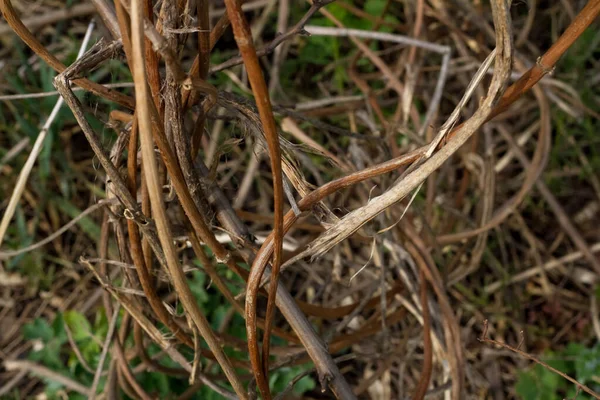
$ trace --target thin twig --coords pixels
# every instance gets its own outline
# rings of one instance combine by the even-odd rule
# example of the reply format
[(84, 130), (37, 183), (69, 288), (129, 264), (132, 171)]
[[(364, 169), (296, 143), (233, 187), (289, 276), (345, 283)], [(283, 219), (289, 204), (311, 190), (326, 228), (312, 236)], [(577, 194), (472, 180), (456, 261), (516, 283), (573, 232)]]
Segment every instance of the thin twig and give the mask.
[(86, 209), (62, 227), (44, 239), (38, 242), (23, 248), (15, 250), (0, 251), (0, 260), (17, 256), (37, 249), (51, 242), (63, 234), (76, 224), (82, 219), (86, 217), (90, 214), (106, 206), (109, 206), (117, 203), (117, 199), (111, 199), (107, 200), (102, 200)]
[(104, 366), (104, 364), (113, 336), (115, 330), (120, 309), (118, 304), (114, 309), (112, 318), (111, 318), (101, 354), (99, 359), (97, 368), (94, 377), (92, 385), (90, 389), (90, 396), (89, 398), (93, 400), (95, 398), (96, 392)]
[[(288, 40), (297, 35), (306, 35), (307, 33), (304, 27), (313, 15), (319, 11), (323, 7), (331, 3), (336, 0), (318, 0), (313, 2), (313, 4), (303, 17), (298, 21), (294, 27), (285, 33), (277, 36), (274, 40), (264, 47), (256, 51), (257, 56), (260, 57), (269, 54), (277, 47), (285, 41)], [(221, 71), (243, 63), (244, 63), (243, 56), (239, 56), (231, 59), (221, 64), (215, 66), (210, 69), (210, 73)]]
[[(23, 19), (22, 22), (28, 29), (33, 30), (38, 29), (46, 25), (54, 24), (59, 21), (64, 21), (73, 18), (80, 17), (92, 14), (96, 12), (96, 8), (93, 4), (85, 3), (80, 4), (76, 4), (71, 7), (59, 8), (53, 11), (50, 10), (46, 11), (42, 14)], [(13, 29), (7, 24), (0, 24), (0, 36), (13, 32)]]
[[(0, 10), (11, 27), (20, 38), (40, 57), (57, 72), (61, 73), (67, 68), (58, 59), (47, 50), (23, 24), (16, 14), (10, 0), (0, 0)], [(75, 79), (74, 83), (100, 96), (117, 103), (132, 110), (134, 105), (131, 97), (122, 94), (118, 92), (112, 91), (101, 85), (83, 78), (81, 79)]]
[(15, 375), (15, 376), (5, 383), (0, 388), (0, 396), (4, 396), (8, 395), (15, 386), (27, 375), (27, 371), (26, 370), (22, 370)]
[(284, 193), (280, 144), (268, 90), (260, 65), (249, 27), (239, 2), (235, 0), (225, 0), (228, 15), (231, 22), (237, 44), (242, 56), (251, 85), (266, 138), (273, 180), (274, 196), (273, 204), (274, 212), (273, 230), (275, 243), (271, 274), (271, 285), (269, 289), (269, 297), (267, 305), (265, 336), (263, 342), (262, 366), (259, 360), (258, 349), (258, 341), (256, 333), (256, 296), (258, 289), (256, 283), (260, 283), (261, 275), (253, 280), (253, 273), (249, 277), (246, 301), (246, 314), (248, 342), (250, 358), (259, 389), (266, 400), (271, 398), (267, 377), (269, 353), (270, 335), (273, 322), (275, 302), (275, 298), (277, 294), (278, 276), (282, 260), (283, 232), (283, 205)]
[(90, 0), (94, 5), (104, 24), (110, 32), (113, 39), (117, 40), (121, 38), (121, 34), (117, 20), (115, 10), (112, 5), (110, 0)]
[(9, 371), (15, 371), (13, 370), (23, 371), (37, 375), (53, 381), (65, 386), (67, 389), (75, 391), (85, 396), (89, 396), (91, 393), (89, 388), (69, 378), (51, 370), (48, 368), (30, 361), (20, 360), (6, 360), (4, 363), (4, 367)]
[(600, 394), (595, 392), (587, 386), (580, 383), (566, 374), (554, 368), (540, 360), (523, 351), (513, 347), (505, 343), (499, 342), (499, 341), (487, 338), (487, 325), (488, 321), (486, 320), (484, 323), (484, 331), (482, 335), (478, 340), (481, 342), (495, 345), (506, 349), (511, 351), (540, 365), (546, 369), (557, 374), (563, 378), (574, 384), (577, 388), (582, 390), (591, 396), (596, 399), (600, 399)]
[[(57, 91), (47, 91), (49, 92), (27, 93), (23, 94), (3, 95), (0, 96), (0, 101), (10, 101), (32, 99), (48, 97), (57, 96), (61, 94)], [(125, 82), (121, 83), (115, 83), (103, 84), (104, 87), (109, 88), (130, 88), (134, 86), (133, 82)], [(74, 87), (71, 89), (75, 92), (85, 90), (84, 88), (80, 87)]]

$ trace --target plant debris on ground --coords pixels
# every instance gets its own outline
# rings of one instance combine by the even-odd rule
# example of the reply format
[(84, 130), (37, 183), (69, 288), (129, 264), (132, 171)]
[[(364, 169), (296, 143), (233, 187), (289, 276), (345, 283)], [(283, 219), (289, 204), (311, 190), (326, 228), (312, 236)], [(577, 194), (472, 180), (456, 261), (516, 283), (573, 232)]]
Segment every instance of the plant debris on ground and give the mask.
[(93, 0), (41, 1), (0, 0), (0, 398), (265, 399), (600, 399), (600, 278), (600, 117), (600, 0), (549, 1), (393, 0), (205, 0), (187, 1)]

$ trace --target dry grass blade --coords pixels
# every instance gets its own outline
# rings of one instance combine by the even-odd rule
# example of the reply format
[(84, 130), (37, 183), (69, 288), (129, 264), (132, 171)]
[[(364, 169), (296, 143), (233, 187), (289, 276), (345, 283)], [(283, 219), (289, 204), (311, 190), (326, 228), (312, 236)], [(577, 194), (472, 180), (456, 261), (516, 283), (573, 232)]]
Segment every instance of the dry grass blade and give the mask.
[(44, 366), (35, 363), (31, 361), (19, 360), (6, 360), (4, 363), (4, 368), (9, 371), (15, 370), (19, 370), (38, 375), (59, 383), (63, 385), (70, 390), (75, 391), (85, 396), (89, 396), (91, 393), (89, 389), (83, 385), (69, 378), (59, 374), (51, 370)]
[(120, 309), (120, 306), (116, 306), (113, 312), (113, 315), (110, 321), (103, 348), (94, 377), (92, 385), (90, 389), (90, 396), (89, 398), (93, 400), (96, 396), (96, 392), (104, 366), (104, 363), (114, 334)]
[[(220, 0), (220, 10), (209, 0), (93, 0), (85, 7), (72, 5), (105, 21), (104, 38), (66, 68), (59, 60), (74, 59), (72, 38), (83, 38), (86, 22), (66, 10), (56, 25), (47, 22), (57, 16), (55, 0), (26, 4), (0, 0), (0, 8), (11, 24), (0, 21), (0, 29), (16, 29), (8, 39), (27, 43), (0, 49), (0, 88), (7, 89), (0, 117), (0, 174), (5, 180), (4, 219), (0, 225), (0, 318), (9, 328), (0, 334), (3, 362), (31, 356), (50, 335), (38, 339), (30, 333), (43, 325), (68, 327), (60, 352), (78, 365), (70, 371), (50, 363), (37, 374), (28, 370), (48, 361), (0, 373), (0, 394), (27, 397), (51, 395), (47, 377), (59, 379), (67, 396), (78, 390), (88, 397), (123, 397), (147, 400), (157, 397), (199, 398), (210, 391), (225, 399), (284, 399), (302, 390), (301, 398), (440, 398), (458, 400), (482, 393), (495, 398), (523, 395), (523, 380), (540, 374), (539, 366), (517, 375), (519, 364), (465, 334), (464, 327), (500, 311), (505, 322), (494, 327), (494, 335), (509, 340), (526, 330), (537, 353), (548, 349), (571, 357), (592, 349), (600, 328), (593, 288), (600, 280), (596, 220), (600, 212), (600, 184), (596, 173), (594, 102), (600, 77), (593, 51), (600, 38), (587, 28), (600, 13), (600, 0), (521, 3), (507, 0), (485, 2), (399, 1), (267, 0)], [(34, 139), (55, 103), (52, 99), (34, 100), (58, 93), (73, 113)], [(72, 309), (93, 324), (93, 355), (69, 317)], [(567, 363), (563, 371), (577, 387), (559, 379), (560, 392), (582, 393), (583, 377)], [(62, 70), (54, 80), (57, 93), (47, 92), (48, 74)], [(537, 21), (553, 26), (551, 42)], [(169, 385), (151, 386), (158, 375)], [(42, 115), (39, 129), (28, 123)], [(541, 321), (548, 329), (528, 329)]]
[(330, 228), (312, 243), (306, 251), (302, 253), (303, 257), (310, 256), (314, 259), (321, 256), (338, 243), (357, 231), (359, 228), (389, 207), (401, 200), (437, 169), (457, 150), (464, 144), (491, 115), (494, 106), (502, 94), (502, 91), (510, 76), (510, 69), (512, 61), (512, 54), (509, 15), (505, 12), (506, 5), (502, 2), (494, 2), (494, 19), (497, 37), (496, 42), (496, 53), (494, 73), (487, 96), (473, 116), (457, 129), (452, 139), (430, 158), (383, 194), (370, 200), (368, 204), (344, 216), (341, 221)]
[[(84, 3), (82, 4), (77, 4), (72, 7), (64, 9), (58, 9), (55, 11), (45, 13), (41, 15), (27, 18), (22, 21), (25, 26), (30, 30), (34, 30), (38, 28), (64, 20), (92, 14), (97, 10), (93, 4)], [(0, 36), (14, 31), (12, 29), (8, 24), (0, 24)]]
[(432, 373), (432, 356), (433, 358), (431, 331), (431, 322), (428, 299), (427, 282), (423, 270), (420, 270), (420, 277), (421, 283), (420, 292), (423, 321), (423, 330), (424, 338), (423, 342), (424, 350), (424, 361), (420, 379), (413, 397), (414, 400), (423, 400), (427, 392)]
[(490, 67), (495, 58), (496, 50), (493, 50), (484, 61), (475, 75), (469, 84), (462, 98), (430, 144), (425, 156), (425, 157), (429, 158), (434, 152), (440, 144), (446, 135), (454, 126), (458, 120), (460, 115), (460, 112), (471, 98), (476, 87), (478, 86)]
[[(0, 0), (0, 10), (9, 24), (17, 35), (37, 54), (56, 71), (60, 73), (64, 71), (66, 67), (40, 43), (21, 21), (17, 16), (13, 8), (10, 0)], [(83, 88), (89, 90), (98, 95), (130, 109), (134, 106), (133, 101), (130, 97), (106, 88), (102, 85), (92, 82), (86, 79), (76, 79), (74, 82)]]
[[(42, 150), (43, 144), (46, 138), (47, 134), (64, 102), (61, 96), (57, 101), (51, 113), (42, 128), (37, 137), (32, 150), (18, 177), (17, 182), (10, 198), (9, 203), (3, 215), (0, 225), (0, 246), (1, 246), (7, 229), (13, 216), (19, 201), (25, 189), (29, 176), (38, 157)], [(91, 37), (92, 32), (94, 28), (94, 24), (92, 21), (89, 25), (79, 50), (77, 58), (81, 58), (85, 52)]]

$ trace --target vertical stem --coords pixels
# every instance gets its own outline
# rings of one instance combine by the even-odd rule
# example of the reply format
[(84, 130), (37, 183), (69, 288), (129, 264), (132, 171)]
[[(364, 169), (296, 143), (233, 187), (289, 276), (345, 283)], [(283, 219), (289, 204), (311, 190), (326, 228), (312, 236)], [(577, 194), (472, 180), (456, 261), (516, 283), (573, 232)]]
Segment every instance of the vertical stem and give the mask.
[(151, 98), (147, 82), (144, 53), (143, 8), (140, 0), (133, 0), (132, 5), (131, 18), (132, 44), (134, 67), (133, 73), (136, 90), (136, 97), (144, 171), (150, 197), (151, 206), (155, 219), (160, 241), (164, 251), (168, 269), (176, 289), (186, 310), (218, 361), (237, 395), (242, 399), (247, 398), (244, 388), (231, 363), (218, 342), (208, 322), (199, 309), (188, 285), (180, 265), (172, 239), (171, 230), (167, 218), (159, 177), (152, 136), (152, 128), (149, 99)]
[[(283, 235), (283, 186), (279, 140), (267, 87), (261, 70), (249, 27), (242, 10), (240, 1), (232, 0), (225, 0), (227, 12), (233, 28), (235, 38), (245, 64), (265, 133), (270, 159), (273, 179), (274, 193), (274, 229), (275, 245), (272, 265), (271, 282), (267, 307), (266, 326), (263, 344), (263, 355), (262, 366), (258, 354), (258, 343), (256, 335), (256, 324), (247, 319), (247, 328), (250, 357), (259, 388), (266, 400), (271, 398), (266, 375), (268, 368), (269, 346), (269, 335), (271, 330), (277, 291), (278, 275), (281, 263)], [(255, 312), (253, 302), (255, 294), (247, 296), (246, 312)]]

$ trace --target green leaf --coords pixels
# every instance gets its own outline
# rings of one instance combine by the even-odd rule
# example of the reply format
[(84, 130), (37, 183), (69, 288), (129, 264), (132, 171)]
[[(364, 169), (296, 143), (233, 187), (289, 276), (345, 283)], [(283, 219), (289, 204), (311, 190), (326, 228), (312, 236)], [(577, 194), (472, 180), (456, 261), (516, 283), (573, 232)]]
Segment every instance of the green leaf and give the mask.
[(65, 325), (64, 315), (62, 313), (58, 313), (55, 319), (52, 324), (52, 326), (54, 333), (54, 337), (62, 343), (66, 343), (67, 341), (67, 336), (64, 325)]
[[(302, 366), (281, 368), (271, 375), (269, 381), (269, 385), (274, 392), (282, 392), (292, 380), (300, 374), (310, 368), (307, 364)], [(309, 376), (305, 376), (294, 385), (293, 391), (296, 395), (301, 396), (307, 391), (313, 389), (316, 385), (316, 384), (313, 378)]]
[(299, 381), (295, 384), (293, 391), (295, 394), (299, 396), (305, 393), (310, 390), (312, 390), (316, 387), (316, 383), (314, 379), (310, 376), (305, 376)]
[(347, 25), (347, 21), (346, 19), (350, 16), (352, 16), (347, 10), (338, 4), (334, 2), (327, 7), (327, 10), (345, 25)]
[(578, 344), (572, 343), (572, 345), (578, 345), (574, 348), (578, 350), (575, 356), (575, 365), (576, 377), (579, 382), (583, 384), (586, 384), (592, 380), (592, 378), (600, 373), (600, 347), (597, 345), (590, 349)]
[(64, 313), (64, 319), (67, 325), (71, 331), (73, 335), (74, 340), (81, 341), (89, 338), (91, 331), (91, 326), (87, 318), (80, 313), (79, 312), (70, 310)]
[(38, 361), (54, 371), (62, 373), (68, 371), (61, 357), (61, 349), (63, 344), (57, 338), (53, 338), (40, 350), (29, 353), (28, 358), (34, 361)]
[(547, 393), (555, 393), (562, 382), (563, 378), (557, 374), (546, 369), (540, 365), (536, 365), (535, 370), (536, 370), (536, 374), (540, 377), (540, 381), (544, 391)]
[(382, 15), (386, 5), (387, 0), (367, 0), (364, 6), (364, 10), (368, 13), (374, 16), (380, 16)]
[(25, 339), (30, 340), (36, 339), (40, 339), (45, 342), (49, 342), (54, 335), (53, 328), (49, 325), (47, 321), (41, 318), (37, 318), (30, 323), (25, 324), (22, 328), (22, 332)]
[(515, 388), (516, 392), (521, 399), (526, 400), (537, 400), (542, 398), (538, 395), (540, 391), (535, 378), (535, 375), (530, 372), (523, 372), (518, 374), (519, 376)]
[(193, 271), (192, 276), (190, 280), (190, 288), (197, 301), (201, 304), (206, 303), (209, 299), (205, 286), (206, 286), (206, 276), (203, 272), (197, 271)]
[[(89, 217), (85, 217), (81, 219), (77, 223), (81, 228), (90, 238), (95, 239), (100, 238), (100, 227)], [(58, 197), (51, 200), (59, 207), (59, 209), (63, 212), (70, 216), (68, 217), (74, 218), (80, 215), (82, 211), (71, 203), (70, 201)]]

